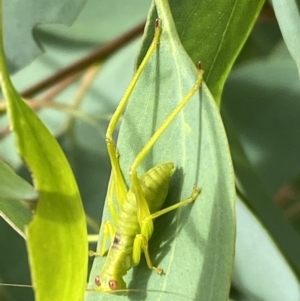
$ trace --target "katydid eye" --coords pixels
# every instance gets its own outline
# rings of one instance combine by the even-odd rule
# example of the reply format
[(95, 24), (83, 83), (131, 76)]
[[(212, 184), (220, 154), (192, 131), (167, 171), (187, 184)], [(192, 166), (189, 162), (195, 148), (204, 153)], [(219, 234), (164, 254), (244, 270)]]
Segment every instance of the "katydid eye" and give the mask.
[(117, 283), (118, 282), (114, 280), (110, 280), (109, 283), (109, 288), (112, 290), (116, 290), (118, 285)]
[(98, 286), (101, 286), (101, 281), (99, 276), (100, 275), (96, 276), (94, 281), (96, 282), (94, 283)]

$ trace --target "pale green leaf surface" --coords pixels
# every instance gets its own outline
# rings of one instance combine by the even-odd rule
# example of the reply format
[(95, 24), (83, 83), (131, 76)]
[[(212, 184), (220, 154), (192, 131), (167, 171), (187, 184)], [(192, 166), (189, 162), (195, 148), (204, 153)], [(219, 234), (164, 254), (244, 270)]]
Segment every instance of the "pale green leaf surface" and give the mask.
[(298, 71), (300, 75), (300, 24), (300, 6), (299, 1), (295, 0), (291, 0), (287, 1), (283, 0), (272, 0), (274, 11), (279, 24), (282, 35), (287, 46), (293, 58), (296, 62), (298, 67)]
[(33, 285), (35, 290), (36, 301), (53, 301), (81, 300), (84, 292), (87, 267), (87, 238), (85, 218), (80, 196), (72, 171), (59, 145), (33, 111), (23, 101), (13, 87), (9, 78), (4, 57), (3, 45), (1, 39), (1, 82), (3, 94), (8, 103), (8, 113), (12, 128), (17, 138), (18, 150), (33, 174), (35, 186), (39, 194), (39, 200), (35, 215), (27, 230), (27, 244)]
[(25, 237), (24, 233), (25, 225), (27, 225), (31, 219), (32, 215), (31, 211), (22, 204), (19, 200), (30, 200), (37, 199), (37, 194), (33, 187), (27, 182), (16, 174), (9, 166), (2, 161), (0, 161), (0, 215), (21, 235)]
[[(235, 230), (234, 203), (235, 193), (232, 168), (227, 143), (218, 110), (204, 83), (201, 92), (194, 97), (159, 140), (138, 169), (139, 175), (158, 163), (172, 161), (177, 165), (177, 170), (172, 181), (166, 206), (174, 203), (189, 196), (195, 183), (203, 190), (193, 205), (181, 209), (160, 218), (154, 224), (155, 230), (150, 242), (150, 250), (154, 263), (163, 268), (166, 275), (159, 276), (148, 269), (143, 259), (137, 267), (129, 271), (125, 279), (130, 289), (143, 289), (142, 293), (131, 293), (127, 298), (135, 300), (186, 300), (192, 299), (210, 301), (224, 300), (228, 298), (229, 288), (233, 262)], [(179, 41), (167, 8), (162, 6), (159, 13), (163, 29), (158, 52), (151, 57), (140, 78), (128, 104), (119, 134), (118, 147), (120, 154), (120, 162), (127, 184), (129, 184), (127, 171), (139, 151), (149, 139), (153, 132), (169, 114), (176, 104), (194, 85), (196, 78), (196, 70)], [(105, 258), (96, 257), (94, 263), (89, 282), (89, 289), (95, 288), (94, 279), (103, 265)], [(116, 300), (116, 296), (94, 292), (88, 292), (85, 300)], [(111, 219), (107, 207), (103, 215), (104, 220)], [(172, 292), (171, 296), (163, 291)], [(158, 290), (156, 293), (147, 290)]]
[(233, 277), (234, 286), (245, 296), (250, 300), (279, 301), (285, 300), (294, 301), (300, 300), (300, 289), (299, 282), (286, 260), (266, 230), (258, 220), (245, 205), (242, 201), (237, 201), (237, 237), (236, 244), (235, 267)]
[(85, 3), (85, 0), (54, 0), (50, 1), (46, 0), (28, 0), (24, 1), (20, 0), (16, 0), (12, 1), (3, 1), (3, 21), (5, 50), (7, 55), (8, 64), (10, 72), (14, 72), (18, 70), (31, 62), (41, 51), (33, 37), (33, 29), (35, 25), (45, 23), (61, 23), (67, 25), (71, 25), (80, 11), (83, 7)]
[[(204, 78), (208, 87), (218, 104), (220, 104), (221, 95), (225, 81), (230, 71), (235, 60), (249, 35), (262, 7), (264, 0), (242, 0), (238, 1), (234, 0), (227, 0), (201, 1), (197, 0), (185, 1), (169, 0), (171, 9), (178, 33), (180, 39), (187, 52), (194, 62), (201, 60), (206, 71)], [(140, 55), (138, 61), (139, 64), (149, 45), (153, 35), (153, 29), (151, 26), (147, 29), (148, 33), (148, 37), (145, 41)], [(157, 16), (154, 7), (149, 19), (153, 21)]]

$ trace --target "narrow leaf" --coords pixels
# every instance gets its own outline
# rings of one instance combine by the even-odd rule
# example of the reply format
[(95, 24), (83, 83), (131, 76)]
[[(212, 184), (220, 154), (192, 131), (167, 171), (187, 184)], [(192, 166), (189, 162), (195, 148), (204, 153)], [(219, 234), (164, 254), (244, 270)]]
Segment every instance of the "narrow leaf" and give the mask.
[(0, 161), (0, 197), (7, 199), (12, 199), (29, 200), (37, 198), (37, 194), (33, 187), (27, 182), (22, 178), (15, 173), (14, 170), (2, 161)]
[(299, 75), (300, 73), (300, 57), (299, 53), (300, 45), (300, 6), (299, 1), (293, 0), (288, 1), (280, 0), (272, 0), (273, 5), (275, 14), (283, 36), (284, 40), (291, 55), (297, 64)]
[[(129, 271), (125, 279), (130, 289), (142, 289), (143, 293), (131, 292), (127, 298), (154, 300), (201, 300), (210, 301), (227, 300), (233, 263), (235, 228), (234, 205), (235, 192), (232, 167), (226, 138), (218, 110), (207, 88), (204, 83), (201, 91), (194, 96), (180, 114), (170, 125), (138, 169), (139, 175), (157, 164), (168, 161), (174, 162), (177, 168), (171, 185), (166, 207), (190, 196), (194, 183), (203, 190), (194, 204), (158, 218), (154, 224), (154, 234), (149, 243), (150, 253), (155, 264), (164, 269), (166, 275), (160, 276), (148, 269), (143, 259), (138, 266)], [(178, 103), (194, 85), (196, 80), (196, 67), (184, 50), (178, 37), (169, 8), (165, 1), (156, 1), (162, 26), (162, 34), (158, 48), (144, 69), (131, 97), (124, 116), (119, 134), (118, 147), (120, 154), (120, 163), (128, 186), (130, 186), (128, 172), (134, 159), (153, 133), (166, 118)], [(94, 279), (104, 264), (105, 258), (96, 258), (90, 276), (89, 289), (95, 288)], [(98, 300), (99, 296), (96, 292), (88, 292), (86, 300), (91, 301)], [(107, 294), (101, 296), (101, 300), (115, 300), (116, 296)], [(107, 206), (102, 220), (111, 219)]]
[[(27, 244), (31, 269), (32, 280), (37, 301), (57, 301), (82, 300), (85, 288), (87, 265), (87, 238), (85, 218), (80, 196), (77, 185), (69, 165), (59, 145), (36, 115), (24, 102), (14, 88), (8, 75), (4, 54), (2, 36), (0, 36), (0, 66), (2, 91), (8, 103), (8, 110), (11, 127), (16, 136), (17, 144), (20, 154), (33, 174), (35, 187), (39, 194), (39, 199), (35, 215), (27, 230)], [(2, 13), (2, 6), (0, 12)]]
[(278, 301), (287, 300), (300, 300), (300, 289), (299, 282), (286, 260), (267, 231), (242, 201), (237, 201), (237, 241), (235, 261), (235, 269), (233, 277), (234, 286), (248, 299), (253, 300)]
[(29, 223), (32, 218), (32, 212), (19, 201), (20, 200), (14, 199), (5, 199), (1, 197), (0, 198), (0, 216), (17, 232), (24, 238), (25, 238), (25, 226)]
[[(220, 105), (222, 92), (225, 81), (232, 67), (235, 60), (248, 37), (255, 23), (264, 2), (264, 0), (238, 0), (221, 0), (205, 1), (193, 0), (183, 1), (169, 0), (170, 5), (178, 33), (179, 37), (189, 56), (195, 61), (201, 60), (206, 71), (204, 78), (208, 87), (212, 94), (217, 104)], [(147, 37), (144, 42), (141, 52), (138, 59), (138, 65), (145, 54), (153, 35), (153, 27), (149, 26), (147, 29)], [(149, 18), (152, 21), (147, 24), (152, 24), (157, 16), (154, 6)]]
[(24, 230), (26, 225), (28, 224), (32, 217), (32, 212), (19, 201), (21, 200), (32, 200), (37, 199), (37, 194), (33, 187), (27, 182), (17, 175), (8, 165), (1, 161), (0, 162), (0, 214), (21, 236), (25, 237)]

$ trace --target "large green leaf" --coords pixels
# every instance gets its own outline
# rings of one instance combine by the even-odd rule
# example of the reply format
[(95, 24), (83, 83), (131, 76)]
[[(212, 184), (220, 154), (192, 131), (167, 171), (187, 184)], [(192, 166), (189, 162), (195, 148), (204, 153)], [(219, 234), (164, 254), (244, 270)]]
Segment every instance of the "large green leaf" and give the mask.
[[(59, 301), (70, 300), (81, 300), (84, 293), (87, 268), (87, 238), (85, 218), (80, 196), (72, 171), (59, 145), (36, 115), (24, 102), (14, 88), (8, 75), (3, 47), (2, 34), (0, 44), (1, 49), (0, 66), (2, 91), (8, 103), (8, 113), (12, 129), (16, 135), (18, 148), (21, 155), (33, 174), (35, 187), (40, 195), (35, 215), (29, 225), (26, 233), (33, 284), (37, 301), (55, 300)], [(2, 3), (1, 1), (0, 11), (2, 15)]]
[[(166, 205), (174, 203), (189, 196), (194, 183), (203, 190), (193, 205), (181, 209), (155, 220), (155, 230), (150, 242), (150, 250), (154, 263), (165, 269), (165, 275), (159, 276), (148, 269), (144, 261), (129, 272), (125, 279), (130, 289), (143, 289), (143, 293), (128, 296), (142, 300), (182, 300), (182, 298), (210, 301), (227, 300), (233, 263), (235, 228), (234, 205), (235, 192), (231, 162), (226, 138), (218, 110), (207, 88), (204, 83), (201, 92), (196, 94), (159, 140), (138, 169), (139, 175), (156, 164), (171, 160), (177, 165), (177, 170), (172, 181)], [(158, 50), (151, 58), (142, 73), (128, 104), (119, 134), (118, 147), (120, 154), (120, 162), (127, 184), (130, 185), (127, 172), (137, 154), (149, 139), (154, 131), (183, 97), (194, 85), (196, 78), (196, 69), (180, 42), (166, 1), (156, 1), (163, 30)], [(95, 288), (94, 279), (103, 265), (105, 258), (96, 258), (90, 276), (89, 289)], [(98, 292), (88, 292), (86, 300), (91, 301), (100, 299)], [(101, 296), (101, 300), (115, 300), (116, 296), (107, 294)], [(111, 219), (106, 206), (103, 219)], [(163, 291), (173, 292), (171, 296)], [(158, 290), (155, 293), (147, 290)]]
[[(223, 0), (205, 1), (193, 0), (185, 1), (169, 0), (171, 9), (180, 39), (190, 57), (195, 61), (202, 60), (206, 72), (204, 76), (206, 83), (215, 99), (219, 105), (224, 84), (234, 62), (252, 29), (263, 4), (265, 0), (238, 0)], [(153, 28), (150, 26), (147, 30), (148, 37), (145, 41), (138, 60), (139, 64), (149, 45), (153, 35)], [(150, 20), (154, 21), (157, 16), (154, 6), (150, 16)]]

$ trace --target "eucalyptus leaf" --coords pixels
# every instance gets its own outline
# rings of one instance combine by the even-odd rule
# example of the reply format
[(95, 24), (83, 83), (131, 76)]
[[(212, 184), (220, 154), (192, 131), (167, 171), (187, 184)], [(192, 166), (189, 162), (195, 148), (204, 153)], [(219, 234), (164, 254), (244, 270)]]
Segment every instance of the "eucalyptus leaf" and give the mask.
[(54, 0), (50, 1), (46, 0), (28, 0), (24, 1), (20, 0), (15, 0), (13, 1), (3, 1), (3, 20), (5, 48), (10, 72), (14, 72), (18, 70), (31, 62), (37, 55), (41, 53), (41, 49), (37, 44), (33, 37), (33, 29), (37, 24), (46, 23), (61, 23), (67, 25), (71, 25), (86, 2), (85, 0)]
[[(193, 0), (185, 1), (169, 0), (171, 10), (175, 22), (179, 37), (189, 56), (195, 61), (201, 60), (206, 71), (204, 78), (217, 104), (220, 105), (223, 86), (236, 58), (241, 50), (253, 27), (265, 0), (238, 0), (223, 0), (205, 1)], [(153, 27), (149, 26), (147, 32), (138, 60), (139, 65), (149, 45), (153, 35)], [(154, 5), (148, 19), (152, 20), (147, 24), (152, 24), (157, 16), (156, 9)]]
[[(33, 175), (35, 187), (39, 194), (39, 200), (33, 220), (29, 224), (26, 234), (32, 280), (35, 291), (36, 301), (63, 301), (76, 300), (81, 301), (84, 293), (87, 269), (87, 238), (85, 217), (78, 188), (70, 167), (60, 146), (34, 112), (29, 108), (16, 91), (10, 80), (7, 69), (3, 47), (2, 33), (0, 39), (0, 70), (2, 91), (7, 102), (7, 107), (11, 128), (15, 133), (19, 152), (30, 169)], [(2, 2), (0, 2), (0, 12), (2, 16)]]
[(0, 198), (0, 216), (18, 233), (24, 238), (25, 238), (25, 226), (29, 223), (32, 218), (32, 212), (17, 199), (5, 199), (1, 197)]
[[(78, 41), (79, 43), (94, 44), (98, 45), (107, 41), (109, 41), (134, 27), (145, 20), (151, 1), (152, 0), (126, 0), (126, 5), (120, 5), (120, 0), (114, 0), (99, 2), (99, 0), (89, 0), (84, 7), (71, 28), (57, 24), (47, 24), (39, 25), (38, 30), (42, 29), (42, 31), (60, 38), (62, 43), (66, 42), (66, 43)], [(90, 30), (93, 28), (97, 28), (97, 30)]]
[(37, 199), (38, 196), (37, 193), (31, 185), (22, 178), (16, 174), (14, 170), (7, 165), (7, 164), (0, 160), (0, 194), (1, 198), (8, 199), (13, 199), (28, 200)]
[(237, 237), (235, 263), (235, 267), (233, 277), (233, 285), (249, 300), (279, 301), (286, 300), (295, 301), (300, 299), (300, 289), (299, 282), (285, 258), (276, 245), (269, 234), (259, 221), (245, 205), (240, 199), (237, 203)]
[(298, 71), (300, 75), (300, 57), (299, 53), (300, 45), (300, 25), (299, 27), (300, 19), (300, 6), (299, 1), (295, 0), (286, 1), (282, 0), (272, 0), (274, 11), (283, 36), (285, 42), (289, 50), (291, 55), (295, 61), (298, 67)]
[(32, 200), (37, 199), (38, 195), (32, 186), (27, 182), (19, 176), (6, 164), (2, 161), (0, 161), (0, 214), (21, 236), (25, 237), (24, 231), (25, 227), (29, 222), (31, 220), (32, 216), (30, 209), (23, 205), (19, 200)]
[[(226, 138), (218, 110), (207, 87), (203, 84), (201, 91), (194, 96), (157, 142), (137, 170), (140, 175), (147, 170), (157, 164), (168, 161), (174, 162), (177, 168), (171, 183), (169, 194), (165, 206), (173, 204), (190, 196), (194, 183), (202, 189), (201, 194), (193, 204), (161, 217), (154, 224), (154, 234), (149, 243), (150, 253), (155, 264), (164, 269), (166, 275), (160, 276), (149, 270), (144, 261), (130, 271), (125, 278), (129, 289), (128, 299), (139, 300), (179, 300), (191, 299), (208, 301), (226, 300), (229, 294), (229, 287), (233, 261), (235, 230), (234, 204), (235, 192), (232, 167)], [(196, 80), (196, 69), (180, 43), (167, 2), (157, 2), (162, 28), (162, 34), (157, 51), (153, 54), (142, 73), (130, 98), (121, 126), (117, 145), (120, 155), (120, 163), (127, 185), (130, 186), (128, 172), (134, 159), (153, 133), (166, 118), (178, 103), (194, 85)], [(89, 290), (95, 289), (94, 279), (103, 265), (105, 258), (96, 257), (94, 262), (89, 281)], [(86, 297), (87, 301), (99, 300), (99, 292), (89, 291)], [(101, 294), (101, 300), (115, 300), (116, 296), (109, 294)], [(106, 202), (106, 208), (102, 220), (111, 219)], [(140, 289), (144, 292), (130, 292), (131, 289)], [(100, 242), (102, 235), (100, 231)]]
[[(254, 60), (235, 69), (228, 81), (224, 94), (224, 101), (222, 109), (222, 115), (230, 145), (237, 181), (237, 187), (247, 201), (257, 217), (269, 231), (284, 255), (293, 266), (299, 278), (300, 272), (300, 262), (299, 258), (300, 246), (299, 235), (296, 230), (283, 215), (272, 197), (280, 185), (289, 179), (293, 178), (299, 171), (296, 163), (300, 147), (297, 139), (299, 123), (298, 112), (300, 108), (298, 99), (300, 94), (299, 83), (297, 76), (297, 69), (294, 62), (285, 56), (280, 56), (276, 58), (278, 54), (267, 60)], [(283, 99), (285, 104), (283, 112)], [(285, 158), (279, 161), (278, 158)]]

